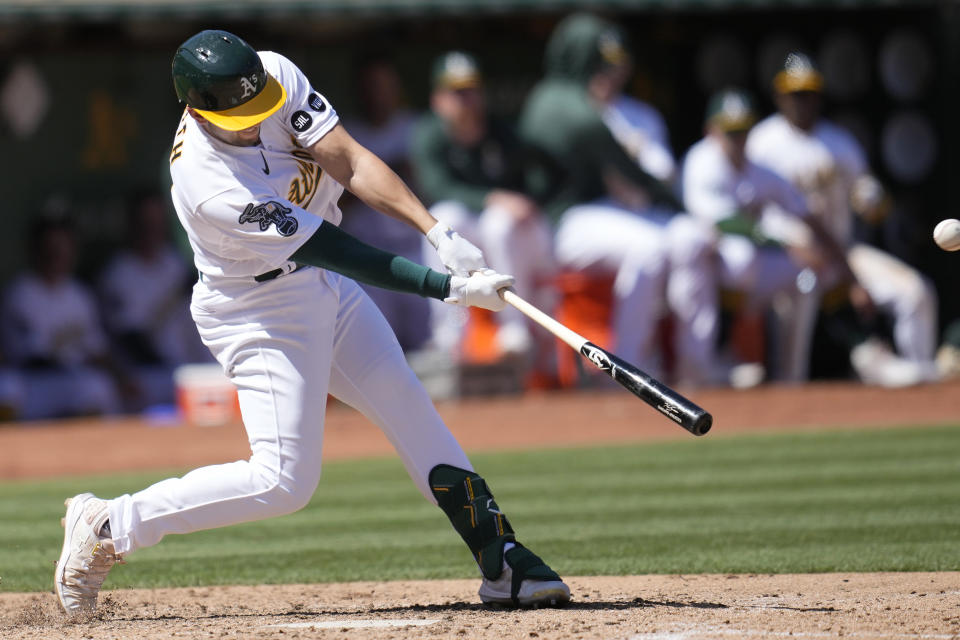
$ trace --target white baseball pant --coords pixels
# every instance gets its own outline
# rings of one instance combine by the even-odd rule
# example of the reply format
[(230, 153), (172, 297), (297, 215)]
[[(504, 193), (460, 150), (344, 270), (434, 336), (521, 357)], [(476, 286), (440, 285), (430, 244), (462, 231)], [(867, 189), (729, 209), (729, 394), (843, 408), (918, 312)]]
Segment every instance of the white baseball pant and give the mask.
[(715, 265), (710, 228), (685, 214), (672, 215), (651, 209), (640, 213), (623, 208), (610, 200), (571, 207), (561, 218), (555, 239), (557, 260), (562, 267), (582, 271), (603, 271), (615, 274), (614, 287), (615, 304), (613, 326), (616, 343), (613, 349), (620, 355), (655, 376), (661, 374), (652, 343), (657, 323), (667, 305), (675, 317), (675, 345), (677, 353), (677, 377), (684, 381), (699, 382), (711, 370), (718, 319)]
[[(918, 271), (891, 255), (863, 243), (852, 246), (847, 252), (847, 259), (857, 279), (871, 297), (876, 307), (893, 318), (893, 339), (897, 352), (906, 360), (932, 368), (937, 336), (937, 305), (936, 294), (932, 286)], [(796, 293), (780, 308), (778, 323), (784, 338), (781, 373), (780, 377), (786, 381), (797, 382), (808, 379), (810, 350), (821, 294), (836, 284), (839, 275), (833, 270), (820, 276), (821, 285), (807, 294)]]
[(929, 362), (933, 360), (937, 341), (937, 303), (936, 294), (932, 284), (916, 270), (895, 257), (867, 244), (856, 244), (848, 250), (848, 260), (854, 273), (879, 308), (891, 314), (894, 320), (893, 335), (895, 345), (900, 355), (909, 360), (917, 362)]
[(769, 303), (776, 293), (791, 290), (795, 285), (800, 269), (791, 259), (784, 249), (759, 247), (747, 237), (731, 234), (722, 234), (717, 243), (717, 251), (721, 259), (721, 284), (725, 287), (746, 293), (748, 307), (759, 308)]
[(191, 310), (203, 340), (238, 388), (240, 408), (253, 455), (247, 460), (199, 468), (180, 478), (167, 479), (132, 495), (124, 495), (109, 502), (111, 531), (118, 553), (128, 553), (157, 543), (167, 534), (191, 532), (287, 514), (306, 506), (320, 479), (324, 419), (328, 392), (359, 410), (380, 427), (397, 450), (415, 484), (428, 500), (435, 502), (426, 480), (432, 467), (442, 463), (473, 469), (462, 450), (439, 416), (424, 389), (406, 363), (402, 351), (381, 313), (354, 281), (323, 269), (305, 268), (264, 283), (238, 278), (196, 283)]

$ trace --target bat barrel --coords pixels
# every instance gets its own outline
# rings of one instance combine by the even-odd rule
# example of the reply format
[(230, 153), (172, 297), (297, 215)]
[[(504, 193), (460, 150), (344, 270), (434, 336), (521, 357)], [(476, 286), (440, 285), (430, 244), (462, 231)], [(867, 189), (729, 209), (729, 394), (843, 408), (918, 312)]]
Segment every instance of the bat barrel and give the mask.
[(713, 423), (713, 419), (712, 415), (704, 410), (700, 409), (701, 413), (692, 419), (689, 429), (694, 435), (701, 436), (707, 433), (711, 428)]
[(641, 397), (646, 397), (648, 403), (662, 413), (696, 436), (701, 436), (705, 434), (712, 428), (713, 418), (710, 413), (679, 393), (624, 361), (624, 371), (621, 375), (625, 378), (629, 376), (630, 384), (620, 381), (624, 386), (636, 388), (635, 393)]
[(581, 353), (597, 367), (608, 374), (616, 381), (659, 412), (696, 436), (704, 435), (712, 428), (713, 418), (710, 414), (690, 400), (625, 360), (587, 341), (581, 348)]
[(504, 300), (588, 359), (594, 365), (643, 401), (696, 436), (704, 435), (712, 428), (713, 419), (710, 414), (689, 400), (631, 364), (594, 344), (521, 298), (512, 289), (504, 289), (499, 292)]

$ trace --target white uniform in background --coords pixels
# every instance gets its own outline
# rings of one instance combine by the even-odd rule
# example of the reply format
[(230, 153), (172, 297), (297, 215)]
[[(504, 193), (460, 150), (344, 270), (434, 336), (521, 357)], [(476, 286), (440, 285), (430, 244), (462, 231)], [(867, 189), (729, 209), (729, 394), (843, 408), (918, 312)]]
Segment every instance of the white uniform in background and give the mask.
[[(936, 342), (936, 299), (934, 289), (919, 272), (896, 258), (867, 244), (854, 242), (851, 197), (856, 181), (869, 173), (865, 155), (853, 135), (834, 124), (821, 118), (810, 133), (794, 127), (781, 114), (774, 114), (755, 126), (748, 137), (747, 154), (751, 160), (774, 171), (788, 180), (805, 195), (809, 209), (823, 218), (823, 223), (841, 245), (848, 248), (847, 257), (853, 272), (881, 311), (891, 314), (894, 320), (894, 340), (897, 351), (905, 358), (933, 371), (932, 360)], [(788, 312), (795, 327), (788, 362), (787, 379), (797, 381), (806, 379), (809, 366), (809, 352), (819, 295), (836, 283), (828, 274), (807, 299)], [(807, 242), (806, 230), (773, 210), (764, 215), (764, 230), (773, 237), (794, 243)]]
[[(668, 310), (674, 317), (675, 376), (680, 383), (699, 384), (712, 382), (713, 341), (718, 323), (716, 288), (712, 255), (712, 230), (688, 216), (649, 206), (637, 211), (629, 209), (609, 198), (573, 207), (564, 213), (558, 225), (555, 241), (555, 252), (560, 266), (579, 271), (604, 271), (615, 274), (613, 332), (615, 337), (614, 352), (655, 376), (663, 375), (662, 366), (654, 342), (658, 321)], [(646, 172), (668, 182), (675, 172), (675, 162), (669, 148), (663, 119), (651, 106), (621, 95), (600, 114), (614, 137)]]
[(676, 166), (670, 147), (667, 127), (662, 115), (653, 107), (645, 102), (620, 93), (603, 111), (602, 118), (616, 140), (635, 158), (642, 169), (652, 176), (664, 182), (670, 182), (674, 177)]
[[(344, 211), (343, 229), (368, 244), (423, 264), (422, 234), (404, 223), (379, 213), (358, 199), (353, 199)], [(422, 297), (360, 284), (368, 296), (375, 302), (390, 324), (404, 350), (414, 350), (422, 346), (429, 337), (430, 303)], [(411, 133), (417, 117), (413, 112), (402, 110), (396, 112), (380, 127), (361, 120), (344, 121), (345, 127), (355, 140), (396, 170), (409, 159)]]
[[(260, 52), (264, 68), (286, 89), (287, 98), (281, 109), (262, 122), (259, 146), (230, 146), (209, 135), (186, 113), (180, 125), (171, 157), (172, 193), (176, 211), (188, 234), (201, 278), (194, 288), (192, 312), (202, 338), (237, 387), (242, 415), (252, 450), (251, 459), (197, 469), (180, 478), (163, 481), (137, 493), (109, 501), (109, 521), (117, 554), (155, 544), (166, 534), (190, 532), (289, 513), (306, 505), (319, 482), (327, 392), (362, 412), (382, 429), (398, 452), (414, 482), (428, 500), (435, 503), (426, 476), (439, 463), (470, 469), (471, 465), (437, 413), (425, 391), (408, 366), (397, 341), (379, 310), (352, 279), (316, 267), (299, 268), (287, 259), (323, 224), (338, 224), (342, 215), (336, 205), (343, 188), (314, 162), (306, 150), (337, 125), (338, 115), (295, 65), (276, 53)], [(271, 279), (257, 281), (254, 276), (280, 273)]]
[(189, 313), (189, 299), (184, 290), (184, 284), (189, 280), (188, 268), (178, 253), (171, 247), (161, 251), (152, 262), (129, 250), (122, 250), (109, 262), (100, 277), (98, 291), (105, 308), (104, 319), (108, 333), (121, 341), (125, 335), (136, 333), (147, 339), (157, 361), (126, 363), (133, 366), (138, 378), (142, 404), (147, 407), (159, 403), (169, 403), (174, 401), (172, 370), (179, 364), (209, 360), (209, 355), (201, 343)]
[[(535, 305), (548, 308), (552, 302), (549, 289), (542, 283), (555, 273), (550, 229), (545, 219), (538, 215), (519, 223), (511, 212), (499, 206), (489, 206), (481, 211), (473, 211), (459, 201), (445, 200), (433, 204), (429, 209), (432, 216), (451, 227), (482, 250), (489, 264), (500, 272), (513, 274), (516, 288)], [(456, 352), (459, 347), (469, 315), (467, 309), (446, 304), (438, 300), (430, 300), (433, 347)], [(509, 306), (494, 317), (499, 327), (495, 339), (501, 352), (507, 354), (527, 354), (534, 345), (526, 317), (516, 309)], [(443, 273), (445, 269), (435, 251), (430, 250), (428, 241), (423, 239), (424, 264)]]
[(3, 352), (10, 364), (21, 368), (22, 390), (14, 404), (19, 404), (18, 417), (28, 420), (80, 415), (117, 413), (120, 409), (119, 397), (113, 381), (106, 371), (90, 364), (90, 360), (106, 353), (107, 343), (93, 297), (85, 287), (75, 280), (69, 279), (52, 286), (33, 273), (26, 273), (16, 278), (9, 286), (3, 311)]
[[(692, 145), (683, 162), (682, 179), (684, 205), (690, 214), (713, 225), (737, 214), (744, 215), (759, 223), (763, 207), (770, 204), (778, 205), (785, 213), (800, 219), (808, 214), (803, 196), (785, 180), (769, 170), (749, 161), (739, 170), (730, 162), (719, 143), (710, 135)], [(721, 234), (717, 242), (717, 250), (722, 261), (721, 285), (748, 294), (748, 304), (757, 307), (768, 304), (775, 293), (793, 288), (800, 269), (781, 248), (762, 248), (745, 235)]]

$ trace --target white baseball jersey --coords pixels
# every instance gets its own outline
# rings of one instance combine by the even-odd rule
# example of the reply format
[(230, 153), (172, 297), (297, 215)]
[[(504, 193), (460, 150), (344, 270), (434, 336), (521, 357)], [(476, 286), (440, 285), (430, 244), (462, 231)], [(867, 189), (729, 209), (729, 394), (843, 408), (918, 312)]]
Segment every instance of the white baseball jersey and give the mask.
[(285, 57), (271, 52), (259, 52), (263, 66), (288, 91), (284, 106), (261, 123), (259, 146), (243, 147), (229, 145), (209, 135), (186, 112), (178, 130), (171, 155), (172, 195), (174, 205), (194, 252), (196, 268), (205, 275), (233, 277), (254, 276), (280, 268), (292, 268), (287, 258), (304, 244), (324, 219), (338, 225), (342, 216), (336, 204), (344, 188), (318, 166), (306, 150), (338, 124), (338, 114), (324, 96), (315, 91), (303, 73)]
[(661, 181), (670, 181), (674, 176), (676, 165), (669, 146), (667, 127), (661, 115), (656, 109), (644, 102), (621, 94), (602, 111), (602, 118), (614, 137), (638, 163), (643, 170)]
[(748, 136), (747, 155), (753, 162), (766, 167), (785, 178), (804, 193), (810, 210), (822, 216), (824, 225), (843, 246), (852, 242), (853, 218), (849, 198), (854, 181), (868, 170), (865, 156), (857, 140), (843, 128), (821, 119), (809, 133), (791, 125), (781, 114), (774, 114), (757, 124)]
[(187, 356), (181, 330), (188, 305), (184, 286), (188, 277), (188, 268), (185, 262), (173, 248), (167, 246), (151, 262), (134, 252), (127, 250), (119, 252), (103, 271), (99, 283), (99, 290), (108, 311), (104, 318), (107, 328), (118, 334), (129, 331), (139, 331), (149, 335), (160, 354), (167, 362), (176, 363), (185, 361)]
[[(682, 182), (685, 207), (693, 216), (713, 224), (737, 214), (746, 215), (756, 220), (768, 205), (775, 204), (795, 218), (800, 219), (808, 215), (803, 196), (786, 181), (769, 170), (747, 161), (740, 170), (730, 162), (718, 140), (708, 135), (689, 150), (684, 160)], [(762, 251), (751, 238), (735, 234), (723, 234), (718, 238), (716, 247), (721, 263), (721, 281), (724, 286), (745, 292), (751, 305), (764, 305), (778, 292), (792, 287), (799, 269), (783, 251)]]
[(774, 203), (790, 214), (801, 218), (809, 214), (803, 196), (788, 182), (770, 170), (748, 160), (740, 171), (726, 157), (720, 144), (709, 135), (692, 146), (684, 159), (682, 180), (684, 204), (688, 212), (699, 218), (715, 223), (739, 213), (759, 215), (767, 204)]
[(3, 379), (5, 399), (15, 407), (19, 419), (29, 420), (57, 418), (65, 416), (118, 413), (122, 407), (112, 378), (103, 370), (89, 362), (105, 353), (107, 345), (93, 296), (83, 284), (73, 279), (67, 279), (53, 286), (31, 272), (16, 277), (7, 291), (2, 322), (3, 349), (8, 365), (22, 365), (34, 360), (51, 362), (56, 368), (18, 369), (16, 378)]
[(7, 294), (3, 324), (5, 356), (12, 362), (20, 363), (33, 358), (45, 358), (67, 367), (83, 365), (89, 358), (105, 353), (106, 339), (101, 326), (93, 297), (82, 284), (70, 278), (52, 287), (35, 274), (30, 273), (18, 277), (11, 284)]

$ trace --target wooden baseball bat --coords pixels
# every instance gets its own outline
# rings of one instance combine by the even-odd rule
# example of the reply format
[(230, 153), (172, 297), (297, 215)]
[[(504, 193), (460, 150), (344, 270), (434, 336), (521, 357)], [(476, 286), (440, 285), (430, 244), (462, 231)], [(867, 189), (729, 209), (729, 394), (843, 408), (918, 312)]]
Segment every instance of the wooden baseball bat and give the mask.
[(711, 414), (680, 394), (628, 362), (599, 347), (523, 299), (509, 288), (500, 291), (504, 300), (588, 359), (593, 364), (646, 403), (695, 435), (702, 436), (710, 430), (713, 420)]

